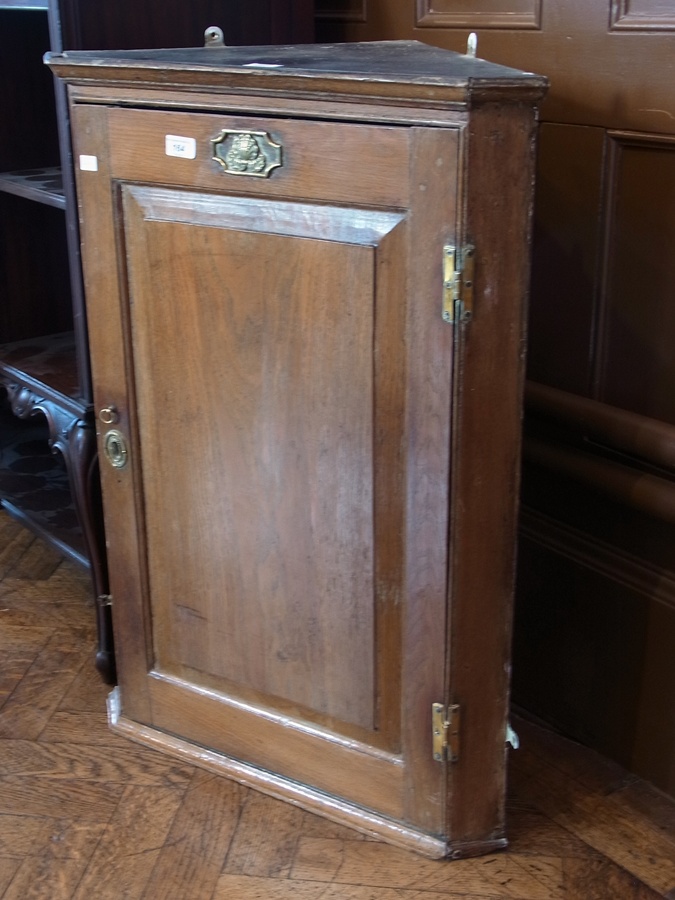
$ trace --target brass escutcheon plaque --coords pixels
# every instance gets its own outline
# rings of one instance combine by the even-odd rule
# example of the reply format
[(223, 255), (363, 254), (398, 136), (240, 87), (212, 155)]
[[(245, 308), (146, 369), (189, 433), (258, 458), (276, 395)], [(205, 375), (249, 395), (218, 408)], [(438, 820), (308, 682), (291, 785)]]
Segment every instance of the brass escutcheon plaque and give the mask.
[(213, 159), (217, 161), (228, 174), (268, 178), (274, 169), (282, 166), (282, 146), (273, 140), (267, 132), (239, 131), (223, 130), (219, 135), (211, 139), (213, 150)]
[(104, 435), (103, 440), (104, 454), (107, 460), (113, 468), (122, 468), (128, 463), (128, 449), (125, 437), (121, 432), (115, 429), (111, 429)]

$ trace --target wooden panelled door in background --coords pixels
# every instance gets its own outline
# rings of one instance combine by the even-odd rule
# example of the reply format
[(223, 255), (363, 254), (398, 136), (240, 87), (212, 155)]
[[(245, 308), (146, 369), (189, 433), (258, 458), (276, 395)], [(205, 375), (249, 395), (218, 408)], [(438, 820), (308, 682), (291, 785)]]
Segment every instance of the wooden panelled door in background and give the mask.
[(675, 317), (675, 3), (670, 0), (378, 0), (317, 0), (319, 40), (417, 39), (461, 51), (469, 31), (478, 31), (478, 57), (548, 75), (551, 89), (541, 111), (534, 243), (521, 552), (514, 655), (514, 693), (525, 707), (675, 793), (675, 573), (675, 541)]

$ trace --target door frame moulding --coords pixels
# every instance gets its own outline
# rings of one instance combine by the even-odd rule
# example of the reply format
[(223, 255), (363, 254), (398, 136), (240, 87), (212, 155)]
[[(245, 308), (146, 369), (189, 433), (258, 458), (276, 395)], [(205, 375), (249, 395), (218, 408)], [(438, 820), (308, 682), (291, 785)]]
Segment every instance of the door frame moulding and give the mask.
[(478, 10), (475, 3), (459, 2), (455, 0), (416, 0), (416, 27), (443, 28), (541, 30), (541, 0), (512, 0), (513, 5), (519, 8), (506, 12), (491, 0), (481, 0)]
[[(616, 247), (617, 237), (616, 210), (620, 194), (620, 172), (624, 151), (637, 149), (650, 150), (675, 150), (675, 134), (657, 134), (619, 129), (608, 129), (605, 133), (605, 170), (603, 180), (600, 217), (601, 227), (601, 244), (596, 304), (594, 312), (591, 387), (593, 398), (611, 408), (618, 408), (606, 401), (606, 372), (609, 341), (607, 332), (610, 322), (610, 305), (612, 282), (611, 262), (617, 255)], [(665, 428), (669, 427), (666, 423), (662, 423)]]
[(562, 523), (548, 515), (524, 506), (521, 511), (520, 534), (531, 542), (545, 548), (577, 565), (610, 579), (621, 586), (639, 594), (649, 600), (657, 602), (675, 612), (675, 577), (673, 573), (610, 545), (575, 527)]
[(643, 0), (637, 5), (634, 0), (612, 0), (609, 26), (611, 31), (670, 31), (675, 30), (675, 12), (666, 14), (656, 12), (640, 11), (635, 9), (636, 5), (649, 6), (649, 0)]

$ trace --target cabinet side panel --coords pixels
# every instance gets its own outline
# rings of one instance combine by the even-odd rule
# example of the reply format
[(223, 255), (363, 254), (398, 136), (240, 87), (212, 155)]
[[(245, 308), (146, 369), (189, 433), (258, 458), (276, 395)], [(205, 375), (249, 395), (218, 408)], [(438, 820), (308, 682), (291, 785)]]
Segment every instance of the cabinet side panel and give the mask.
[(473, 112), (467, 150), (467, 229), (476, 247), (473, 319), (463, 328), (457, 425), (457, 456), (453, 474), (454, 502), (450, 628), (452, 697), (462, 708), (461, 755), (452, 769), (453, 788), (449, 830), (453, 841), (468, 843), (498, 838), (503, 833), (506, 762), (505, 734), (508, 703), (516, 522), (520, 464), (520, 438), (525, 329), (534, 139), (534, 112), (526, 107), (499, 108), (488, 105)]

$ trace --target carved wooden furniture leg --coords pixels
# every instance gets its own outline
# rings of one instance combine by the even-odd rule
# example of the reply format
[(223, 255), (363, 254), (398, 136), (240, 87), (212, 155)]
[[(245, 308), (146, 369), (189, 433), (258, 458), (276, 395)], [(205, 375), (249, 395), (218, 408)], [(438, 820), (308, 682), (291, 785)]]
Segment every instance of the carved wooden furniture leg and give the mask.
[(81, 527), (92, 579), (96, 607), (98, 642), (95, 666), (105, 681), (113, 684), (115, 680), (115, 669), (111, 614), (108, 598), (108, 583), (94, 424), (92, 411), (79, 408), (73, 403), (59, 401), (41, 396), (26, 386), (18, 383), (4, 383), (11, 409), (18, 418), (27, 419), (40, 414), (44, 416), (48, 427), (48, 442), (52, 452), (60, 454), (66, 467), (74, 506)]

